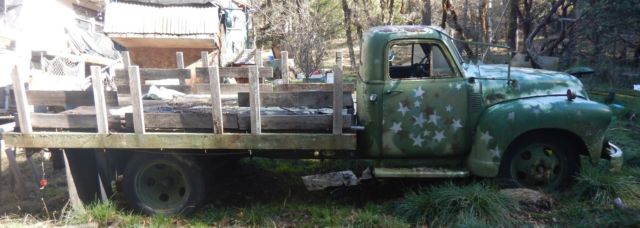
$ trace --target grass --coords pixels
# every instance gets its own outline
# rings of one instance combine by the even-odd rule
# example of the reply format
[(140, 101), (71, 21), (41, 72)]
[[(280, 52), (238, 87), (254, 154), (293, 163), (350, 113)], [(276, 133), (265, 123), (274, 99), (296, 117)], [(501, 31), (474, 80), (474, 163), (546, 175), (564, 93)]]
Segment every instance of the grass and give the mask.
[(458, 185), (451, 183), (446, 184), (408, 193), (405, 198), (399, 205), (396, 212), (399, 216), (404, 218), (413, 223), (420, 224), (429, 224), (437, 226), (458, 223), (470, 225), (474, 224), (499, 225), (504, 226), (515, 225), (514, 214), (519, 211), (518, 203), (511, 198), (499, 192), (497, 188), (483, 182), (477, 182), (464, 186)]
[(640, 206), (640, 181), (638, 181), (638, 176), (634, 176), (625, 168), (620, 172), (612, 173), (608, 171), (606, 166), (601, 165), (599, 166), (584, 166), (576, 179), (573, 189), (577, 197), (585, 202), (588, 202), (596, 206), (607, 206), (612, 207), (614, 199), (619, 198), (626, 204), (632, 207), (636, 207)]

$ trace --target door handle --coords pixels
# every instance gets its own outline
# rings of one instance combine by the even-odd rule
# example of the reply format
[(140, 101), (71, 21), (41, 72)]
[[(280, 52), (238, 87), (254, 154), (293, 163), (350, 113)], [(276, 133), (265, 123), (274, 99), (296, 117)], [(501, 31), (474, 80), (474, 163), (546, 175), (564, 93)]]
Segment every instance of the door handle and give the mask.
[(387, 90), (386, 92), (387, 94), (398, 93), (403, 93), (403, 91), (399, 90)]

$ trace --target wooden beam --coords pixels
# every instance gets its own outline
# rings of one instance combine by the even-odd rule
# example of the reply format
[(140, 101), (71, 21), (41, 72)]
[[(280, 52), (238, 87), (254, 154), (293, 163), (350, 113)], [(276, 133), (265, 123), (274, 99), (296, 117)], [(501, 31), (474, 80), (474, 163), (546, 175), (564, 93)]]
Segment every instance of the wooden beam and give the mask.
[[(142, 68), (144, 69), (139, 69), (140, 75), (142, 82), (149, 80), (175, 79), (178, 79), (181, 85), (185, 85), (185, 79), (190, 78), (191, 73), (190, 69), (171, 69), (149, 68)], [(129, 79), (127, 70), (123, 69), (117, 69), (116, 74), (115, 81), (116, 85), (127, 85)]]
[[(221, 90), (221, 94), (224, 95), (236, 95), (240, 92), (243, 92), (248, 93), (250, 89), (249, 88), (249, 84), (220, 84)], [(209, 83), (205, 84), (201, 83), (195, 85), (196, 87), (197, 94), (210, 94), (210, 87)], [(263, 91), (269, 92), (273, 90), (273, 85), (271, 84), (260, 84), (260, 90)]]
[[(93, 98), (93, 91), (53, 91), (31, 90), (26, 91), (29, 103), (32, 105), (55, 106), (94, 106), (95, 102)], [(105, 91), (104, 94), (105, 104), (109, 106), (118, 106), (119, 104), (117, 94), (117, 92), (113, 91)]]
[[(301, 92), (308, 91), (306, 92), (313, 91), (324, 91), (331, 92), (334, 88), (333, 84), (321, 83), (295, 83), (291, 84), (279, 84), (273, 86), (273, 91), (278, 92)], [(347, 92), (351, 92), (355, 90), (355, 85), (350, 83), (346, 83), (348, 84), (343, 84), (343, 91)]]
[(67, 191), (69, 195), (69, 200), (71, 204), (73, 209), (79, 212), (84, 212), (85, 210), (84, 206), (81, 199), (80, 199), (76, 186), (75, 181), (71, 172), (70, 167), (71, 164), (68, 162), (67, 153), (63, 151), (63, 154), (66, 178), (67, 186)]
[[(249, 71), (254, 67), (219, 67), (219, 76), (222, 78), (228, 77), (235, 78), (249, 78)], [(269, 67), (259, 67), (259, 78), (273, 78), (273, 68)], [(196, 77), (204, 82), (208, 82), (209, 78), (208, 77), (208, 68), (196, 68)]]
[(130, 82), (130, 86), (131, 84), (130, 90), (132, 106), (134, 119), (133, 118), (134, 126), (134, 132), (140, 134), (145, 134), (145, 123), (144, 119), (142, 97), (141, 84), (138, 66), (132, 66), (129, 68)]
[(223, 120), (221, 103), (220, 88), (220, 78), (218, 73), (218, 66), (210, 67), (209, 68), (210, 86), (211, 94), (211, 98), (213, 127), (214, 133), (221, 134), (223, 133)]
[(343, 120), (342, 116), (343, 106), (343, 101), (340, 97), (343, 93), (343, 83), (342, 52), (337, 52), (336, 67), (334, 67), (333, 100), (333, 131), (332, 129), (333, 134), (342, 134), (342, 124)]
[(121, 52), (121, 53), (123, 64), (125, 70), (129, 68), (131, 66), (130, 55), (128, 51), (125, 51)]
[(183, 69), (185, 68), (184, 61), (183, 52), (176, 52), (176, 67), (179, 69)]
[(33, 132), (32, 128), (31, 121), (29, 114), (28, 103), (24, 85), (24, 81), (20, 74), (24, 73), (16, 66), (14, 66), (11, 73), (12, 80), (16, 101), (17, 110), (19, 118), (20, 131), (24, 133), (29, 133)]
[[(196, 113), (145, 113), (145, 127), (148, 129), (212, 129), (213, 121), (210, 114)], [(228, 129), (238, 129), (238, 122), (236, 114), (224, 114), (223, 117), (224, 127)], [(131, 124), (133, 116), (130, 112), (125, 115), (126, 124), (128, 128), (134, 127)]]
[[(295, 107), (306, 106), (312, 108), (324, 108), (333, 106), (333, 92), (315, 91), (317, 92), (281, 92), (261, 93), (260, 96), (262, 107)], [(238, 95), (238, 105), (241, 107), (248, 107), (250, 103), (248, 98), (250, 97), (248, 93), (240, 92)], [(343, 92), (342, 100), (343, 106), (351, 107), (353, 104), (352, 96), (350, 92)]]
[(250, 88), (249, 95), (250, 110), (251, 128), (251, 134), (261, 134), (261, 127), (260, 108), (261, 106), (259, 80), (258, 74), (259, 70), (259, 63), (261, 59), (260, 53), (256, 48), (255, 60), (256, 66), (252, 68), (249, 72), (249, 84)]
[(208, 53), (207, 51), (202, 51), (201, 54), (201, 61), (202, 67), (206, 69), (209, 66)]
[(124, 133), (98, 134), (94, 133), (40, 132), (30, 134), (14, 133), (5, 133), (5, 140), (7, 145), (24, 148), (102, 148), (125, 149), (202, 149), (275, 150), (356, 150), (356, 134), (342, 134), (338, 135), (328, 134), (273, 133), (255, 134), (246, 134), (228, 133), (222, 134), (200, 133), (148, 133), (144, 134)]
[(281, 54), (281, 69), (283, 84), (289, 84), (289, 79), (288, 56), (288, 52), (286, 51), (282, 51)]
[(95, 107), (96, 118), (98, 133), (108, 133), (109, 131), (108, 123), (107, 118), (108, 114), (107, 111), (105, 98), (104, 93), (104, 89), (103, 80), (101, 72), (101, 68), (98, 66), (91, 66), (91, 70), (93, 90), (93, 96)]
[[(263, 130), (301, 131), (332, 131), (332, 123), (333, 115), (263, 115), (261, 125)], [(250, 128), (250, 117), (247, 115), (240, 115), (238, 118), (238, 130), (245, 130)], [(351, 115), (343, 115), (342, 128), (346, 129), (351, 127)]]
[[(97, 129), (98, 127), (96, 120), (97, 119), (96, 115), (92, 114), (67, 114), (59, 113), (61, 114), (39, 113), (31, 113), (30, 115), (32, 120), (33, 128), (40, 129)], [(108, 116), (107, 118), (108, 128), (112, 128), (114, 129), (119, 128), (120, 122), (120, 117), (116, 116)]]
[[(169, 89), (175, 90), (184, 93), (189, 93), (191, 90), (191, 86), (187, 85), (162, 85), (156, 87), (163, 87)], [(123, 94), (129, 94), (131, 89), (129, 85), (124, 85), (120, 86), (117, 86), (118, 92), (118, 93)], [(149, 90), (152, 85), (141, 85), (141, 92), (144, 94), (148, 93)]]

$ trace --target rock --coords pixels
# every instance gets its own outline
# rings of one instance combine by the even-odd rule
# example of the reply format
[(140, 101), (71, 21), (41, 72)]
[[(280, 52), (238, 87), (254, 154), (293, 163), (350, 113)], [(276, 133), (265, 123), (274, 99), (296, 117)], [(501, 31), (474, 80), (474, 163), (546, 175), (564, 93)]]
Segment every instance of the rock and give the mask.
[(526, 210), (539, 212), (540, 211), (547, 211), (551, 209), (555, 204), (555, 200), (549, 195), (542, 192), (536, 191), (531, 189), (521, 188), (515, 188), (513, 189), (504, 189), (500, 190), (500, 193), (504, 194), (518, 202), (523, 206)]

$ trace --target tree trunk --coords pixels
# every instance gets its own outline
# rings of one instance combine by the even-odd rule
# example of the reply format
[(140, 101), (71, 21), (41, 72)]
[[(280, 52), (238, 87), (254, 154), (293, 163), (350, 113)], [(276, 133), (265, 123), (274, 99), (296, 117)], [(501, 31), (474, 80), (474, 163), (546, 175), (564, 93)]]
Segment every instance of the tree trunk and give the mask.
[(531, 63), (534, 68), (540, 68), (540, 52), (536, 50), (533, 46), (533, 41), (536, 35), (546, 26), (550, 23), (552, 18), (556, 13), (559, 7), (564, 4), (565, 0), (561, 0), (552, 3), (550, 10), (535, 27), (527, 36), (525, 40), (525, 45), (527, 53), (531, 60)]
[(348, 48), (350, 59), (350, 63), (352, 67), (356, 67), (355, 55), (353, 47), (353, 43), (351, 25), (351, 10), (348, 5), (347, 0), (342, 0), (342, 7), (344, 15), (344, 24), (346, 28), (346, 36)]
[(379, 3), (380, 11), (380, 23), (383, 24), (384, 24), (385, 19), (384, 12), (386, 8), (386, 1), (384, 0), (380, 0), (380, 5)]
[(518, 23), (517, 11), (518, 9), (518, 0), (506, 0), (509, 1), (509, 5), (505, 7), (509, 7), (509, 13), (507, 29), (507, 45), (512, 48), (512, 52), (513, 51), (517, 50), (516, 43), (517, 45), (516, 40), (517, 40), (516, 35)]
[[(458, 17), (452, 4), (451, 4), (450, 0), (443, 0), (443, 25), (445, 21), (446, 22), (447, 15), (451, 15), (451, 20), (449, 21), (448, 22), (460, 37), (461, 39), (465, 40), (466, 38), (466, 34), (464, 33), (464, 29), (462, 28), (458, 21)], [(474, 56), (474, 52), (473, 51), (467, 43), (463, 43), (463, 49), (468, 55), (469, 56)]]
[(431, 0), (423, 0), (422, 19), (421, 25), (431, 25), (432, 22), (431, 17), (432, 13), (431, 6)]
[(480, 24), (480, 32), (479, 41), (484, 42), (488, 42), (488, 37), (487, 16), (487, 0), (480, 0), (478, 11), (478, 20)]
[(463, 25), (462, 25), (465, 30), (469, 29), (468, 28), (468, 24), (469, 10), (469, 1), (467, 0), (465, 0), (463, 8)]
[(389, 17), (388, 22), (387, 24), (391, 25), (393, 24), (394, 10), (394, 2), (395, 4), (394, 0), (390, 0), (389, 3), (388, 12), (389, 10)]

